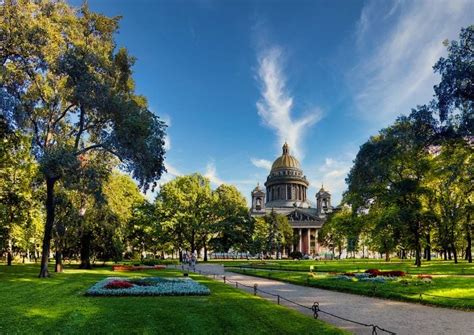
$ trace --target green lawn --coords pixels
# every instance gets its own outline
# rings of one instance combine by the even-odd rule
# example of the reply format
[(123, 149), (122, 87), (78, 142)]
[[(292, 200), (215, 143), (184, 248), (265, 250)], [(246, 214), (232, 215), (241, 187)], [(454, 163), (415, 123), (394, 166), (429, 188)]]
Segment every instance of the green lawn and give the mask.
[(364, 271), (371, 268), (383, 270), (401, 270), (411, 274), (432, 274), (455, 275), (474, 275), (474, 263), (469, 263), (463, 260), (456, 264), (451, 261), (442, 261), (438, 260), (426, 262), (422, 262), (422, 266), (419, 268), (413, 265), (414, 260), (403, 260), (395, 259), (389, 262), (378, 259), (345, 259), (343, 260), (324, 261), (304, 260), (298, 261), (288, 260), (276, 261), (272, 260), (266, 261), (230, 261), (214, 260), (215, 263), (221, 263), (225, 266), (250, 266), (258, 268), (285, 270), (292, 270), (305, 272), (309, 271), (311, 265), (315, 267), (313, 271), (322, 272), (333, 272)]
[(38, 334), (42, 333), (81, 334), (102, 334), (106, 333), (123, 334), (275, 334), (344, 334), (341, 330), (287, 308), (272, 303), (221, 283), (199, 276), (191, 275), (194, 279), (208, 286), (211, 291), (211, 296), (189, 297), (85, 297), (84, 292), (94, 283), (108, 276), (182, 276), (180, 272), (171, 270), (161, 271), (149, 271), (128, 273), (112, 272), (109, 267), (90, 270), (81, 270), (68, 266), (63, 274), (54, 274), (50, 279), (37, 279), (38, 265), (16, 265), (9, 267), (0, 264), (0, 334)]
[[(474, 276), (450, 276), (444, 275), (434, 276), (431, 283), (425, 283), (416, 278), (416, 275), (411, 275), (392, 281), (388, 281), (384, 283), (374, 283), (359, 281), (347, 281), (334, 279), (334, 276), (326, 273), (318, 273), (310, 274), (307, 272), (298, 272), (272, 271), (259, 269), (243, 268), (231, 268), (227, 270), (262, 277), (280, 280), (300, 285), (312, 286), (322, 288), (370, 296), (375, 296), (390, 299), (429, 304), (446, 307), (466, 309), (470, 310), (474, 309)], [(425, 294), (440, 296), (441, 297), (433, 297)], [(420, 293), (422, 293), (422, 299), (420, 302)], [(461, 299), (451, 299), (448, 297)]]

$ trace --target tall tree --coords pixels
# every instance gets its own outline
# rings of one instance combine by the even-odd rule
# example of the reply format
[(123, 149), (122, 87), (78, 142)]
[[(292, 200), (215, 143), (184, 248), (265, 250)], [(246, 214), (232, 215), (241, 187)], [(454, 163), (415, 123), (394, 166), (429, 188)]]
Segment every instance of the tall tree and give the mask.
[(416, 255), (415, 265), (421, 266), (421, 256), (422, 242), (427, 233), (420, 196), (425, 193), (424, 182), (430, 167), (427, 151), (435, 134), (436, 124), (431, 112), (425, 105), (415, 110), (407, 117), (400, 117), (392, 126), (382, 130), (379, 135), (373, 137), (361, 147), (347, 180), (349, 188), (346, 196), (354, 211), (358, 211), (362, 208), (370, 208), (375, 202), (380, 207), (389, 207), (394, 205), (400, 209), (399, 218), (406, 226), (407, 238)]
[(293, 230), (290, 225), (286, 216), (277, 213), (273, 211), (269, 214), (256, 218), (253, 235), (253, 252), (265, 254), (267, 256), (272, 253), (281, 254), (284, 248), (288, 248), (293, 242)]
[(25, 133), (31, 134), (33, 141), (32, 151), (39, 160), (46, 185), (46, 215), (40, 277), (48, 277), (48, 258), (54, 222), (54, 189), (56, 182), (68, 174), (73, 174), (80, 166), (79, 156), (93, 150), (106, 152), (119, 158), (123, 169), (131, 173), (143, 189), (154, 186), (164, 170), (164, 123), (148, 110), (146, 98), (135, 94), (131, 71), (134, 60), (124, 48), (117, 51), (113, 36), (117, 30), (119, 18), (111, 18), (91, 12), (85, 4), (78, 12), (63, 1), (18, 1), (8, 0), (4, 2), (0, 30), (2, 45), (0, 49), (0, 58), (3, 68), (0, 74), (1, 88), (15, 101), (7, 120)]
[(245, 198), (235, 186), (222, 184), (215, 191), (216, 196), (215, 215), (216, 222), (211, 229), (213, 237), (211, 243), (213, 250), (223, 252), (229, 252), (230, 249), (243, 250), (248, 250), (251, 236), (251, 222)]
[(192, 252), (197, 251), (198, 247), (205, 246), (200, 243), (203, 235), (209, 234), (210, 228), (210, 218), (215, 201), (213, 193), (208, 179), (199, 174), (194, 174), (186, 176), (180, 176), (162, 185), (159, 193), (157, 196), (156, 203), (165, 232), (170, 236), (181, 257), (182, 251), (189, 247)]

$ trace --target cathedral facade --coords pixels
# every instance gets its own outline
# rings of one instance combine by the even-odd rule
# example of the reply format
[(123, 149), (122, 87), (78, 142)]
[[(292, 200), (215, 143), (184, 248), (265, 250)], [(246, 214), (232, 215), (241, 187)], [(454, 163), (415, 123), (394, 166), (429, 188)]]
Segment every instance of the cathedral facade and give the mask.
[(292, 250), (301, 252), (307, 255), (315, 255), (323, 251), (318, 243), (318, 235), (319, 231), (326, 220), (327, 214), (333, 210), (331, 203), (331, 195), (322, 187), (316, 195), (316, 207), (312, 207), (307, 198), (307, 192), (309, 184), (301, 168), (298, 160), (290, 154), (288, 144), (284, 143), (282, 150), (282, 155), (275, 160), (265, 183), (265, 189), (262, 189), (259, 184), (251, 193), (252, 199), (250, 214), (255, 217), (262, 216), (272, 211), (287, 216), (289, 222), (293, 229), (294, 235), (299, 237)]

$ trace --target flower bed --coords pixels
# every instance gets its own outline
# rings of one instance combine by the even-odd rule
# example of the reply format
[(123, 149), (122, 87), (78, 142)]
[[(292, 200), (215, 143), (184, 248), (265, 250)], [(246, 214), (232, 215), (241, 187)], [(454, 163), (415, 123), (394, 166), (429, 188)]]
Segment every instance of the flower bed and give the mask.
[(387, 277), (402, 277), (406, 275), (407, 274), (403, 271), (398, 270), (386, 271), (381, 271), (377, 269), (369, 269), (364, 272), (368, 274), (372, 277), (382, 276)]
[(132, 271), (151, 270), (159, 270), (166, 269), (166, 266), (164, 265), (156, 265), (152, 266), (142, 265), (138, 266), (128, 265), (113, 265), (112, 268), (113, 271)]
[(126, 278), (110, 277), (96, 283), (92, 287), (87, 290), (86, 295), (93, 296), (172, 296), (195, 295), (210, 295), (210, 290), (205, 286), (196, 282), (190, 278), (166, 278), (158, 277), (136, 278)]

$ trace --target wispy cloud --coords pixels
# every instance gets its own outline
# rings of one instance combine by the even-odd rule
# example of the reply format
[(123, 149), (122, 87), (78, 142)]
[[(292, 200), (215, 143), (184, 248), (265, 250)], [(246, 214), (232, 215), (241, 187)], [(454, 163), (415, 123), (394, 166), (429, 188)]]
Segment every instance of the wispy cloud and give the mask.
[(461, 28), (474, 22), (474, 2), (469, 0), (443, 1), (396, 1), (389, 4), (374, 0), (367, 3), (362, 10), (356, 29), (356, 43), (364, 49), (361, 54), (362, 60), (351, 73), (348, 79), (354, 91), (354, 98), (358, 111), (363, 118), (384, 125), (400, 114), (406, 114), (417, 105), (429, 102), (433, 94), (433, 86), (440, 79), (433, 73), (432, 66), (445, 53), (445, 48), (442, 44), (443, 39), (456, 39)]
[(347, 186), (345, 182), (345, 179), (352, 166), (355, 155), (354, 153), (346, 153), (346, 154), (338, 158), (329, 157), (325, 159), (324, 164), (315, 169), (315, 175), (309, 176), (310, 180), (310, 185), (317, 190), (323, 185), (325, 189), (329, 191), (332, 195), (333, 205), (338, 205), (342, 197), (342, 193), (346, 190)]
[(251, 158), (251, 163), (256, 167), (264, 169), (268, 171), (271, 169), (272, 163), (271, 161), (264, 159)]
[(259, 57), (259, 63), (258, 78), (261, 84), (261, 97), (256, 104), (259, 116), (261, 117), (265, 125), (275, 130), (278, 140), (278, 148), (286, 141), (290, 146), (294, 155), (301, 158), (304, 152), (301, 146), (301, 141), (307, 129), (321, 118), (322, 114), (320, 108), (314, 108), (306, 112), (304, 116), (297, 118), (292, 114), (293, 110), (293, 98), (286, 89), (286, 79), (282, 70), (282, 50), (277, 47), (273, 47), (262, 52)]
[(218, 186), (222, 184), (226, 184), (223, 180), (218, 177), (216, 167), (214, 162), (209, 162), (206, 167), (206, 170), (204, 176), (208, 178), (213, 185)]

